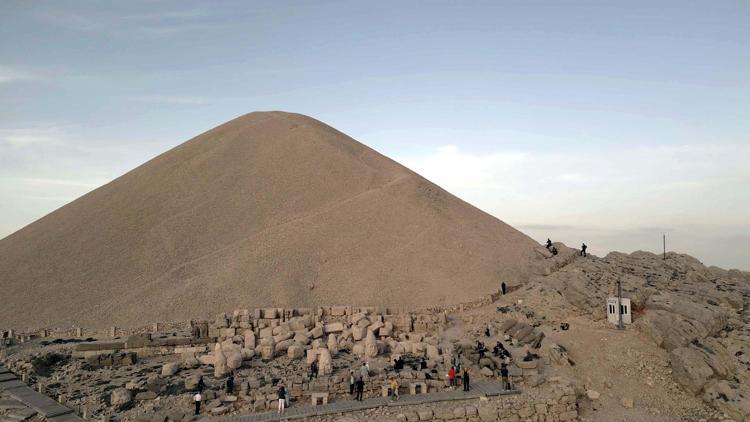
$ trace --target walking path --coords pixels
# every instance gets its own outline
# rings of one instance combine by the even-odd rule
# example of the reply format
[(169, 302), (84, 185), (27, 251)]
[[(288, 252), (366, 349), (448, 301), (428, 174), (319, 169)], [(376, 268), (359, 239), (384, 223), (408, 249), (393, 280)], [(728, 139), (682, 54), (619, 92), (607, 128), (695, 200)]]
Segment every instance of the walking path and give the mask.
[(17, 379), (14, 374), (5, 367), (0, 364), (0, 392), (9, 396), (14, 400), (26, 406), (27, 410), (19, 409), (19, 412), (26, 413), (30, 413), (27, 409), (33, 409), (34, 413), (44, 416), (46, 420), (58, 422), (74, 422), (83, 420), (73, 414), (73, 410), (62, 405), (47, 396), (35, 391), (22, 382)]
[(450, 390), (435, 393), (412, 395), (401, 395), (399, 401), (394, 401), (386, 397), (373, 398), (362, 401), (344, 400), (333, 402), (326, 405), (313, 406), (309, 404), (297, 406), (287, 409), (283, 414), (279, 414), (275, 411), (243, 416), (233, 416), (226, 420), (234, 422), (271, 422), (275, 421), (299, 419), (312, 416), (318, 416), (383, 407), (393, 407), (422, 404), (437, 402), (470, 399), (485, 396), (493, 396), (519, 394), (520, 390), (503, 390), (501, 383), (485, 382), (477, 382), (472, 384), (470, 392), (465, 392), (460, 389), (450, 391)]

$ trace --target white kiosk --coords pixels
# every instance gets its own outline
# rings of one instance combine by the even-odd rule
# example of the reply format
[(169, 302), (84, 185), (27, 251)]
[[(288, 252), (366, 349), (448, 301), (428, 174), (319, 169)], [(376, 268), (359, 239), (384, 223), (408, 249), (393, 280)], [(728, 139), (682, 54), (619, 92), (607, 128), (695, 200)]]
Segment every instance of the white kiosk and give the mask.
[(609, 297), (607, 300), (607, 315), (608, 321), (618, 325), (619, 319), (619, 315), (622, 314), (622, 319), (623, 323), (627, 324), (631, 324), (632, 322), (631, 306), (630, 299), (626, 298), (621, 298), (621, 305), (618, 313), (618, 297)]

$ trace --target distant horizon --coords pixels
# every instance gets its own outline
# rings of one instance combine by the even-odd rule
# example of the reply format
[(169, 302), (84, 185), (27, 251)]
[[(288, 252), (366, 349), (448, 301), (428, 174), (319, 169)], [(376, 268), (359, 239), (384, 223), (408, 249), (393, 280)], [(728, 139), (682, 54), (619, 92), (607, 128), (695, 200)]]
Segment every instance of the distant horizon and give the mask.
[(597, 256), (610, 251), (661, 250), (661, 232), (667, 233), (667, 248), (720, 267), (750, 270), (750, 121), (746, 113), (750, 108), (750, 6), (742, 2), (702, 3), (633, 1), (625, 3), (593, 2), (475, 2), (470, 5), (438, 0), (426, 7), (418, 3), (386, 1), (373, 4), (330, 2), (301, 3), (282, 0), (270, 3), (227, 1), (211, 6), (191, 0), (96, 2), (75, 0), (68, 2), (0, 2), (0, 199), (0, 238), (11, 233), (190, 138), (230, 119), (254, 110), (285, 110), (309, 115), (392, 158), (459, 197), (538, 240), (559, 239), (576, 248), (584, 241)]

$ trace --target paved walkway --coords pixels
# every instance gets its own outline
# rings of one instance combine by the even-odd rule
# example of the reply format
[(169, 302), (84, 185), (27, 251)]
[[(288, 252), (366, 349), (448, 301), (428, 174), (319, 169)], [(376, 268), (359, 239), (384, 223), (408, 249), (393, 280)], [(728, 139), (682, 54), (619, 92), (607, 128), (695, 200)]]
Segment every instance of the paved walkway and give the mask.
[(472, 390), (466, 393), (460, 389), (427, 394), (411, 395), (401, 395), (399, 401), (392, 401), (386, 397), (372, 398), (360, 402), (353, 400), (343, 400), (313, 407), (309, 404), (295, 406), (288, 409), (281, 415), (274, 411), (264, 413), (242, 416), (233, 416), (226, 420), (236, 422), (267, 422), (298, 419), (313, 416), (318, 416), (383, 407), (394, 407), (429, 403), (477, 398), (484, 396), (493, 396), (519, 394), (520, 390), (503, 390), (501, 383), (483, 382), (472, 383)]
[(15, 400), (21, 403), (51, 421), (64, 422), (84, 421), (82, 419), (74, 415), (72, 410), (60, 404), (47, 396), (35, 391), (19, 380), (6, 368), (0, 364), (0, 390)]

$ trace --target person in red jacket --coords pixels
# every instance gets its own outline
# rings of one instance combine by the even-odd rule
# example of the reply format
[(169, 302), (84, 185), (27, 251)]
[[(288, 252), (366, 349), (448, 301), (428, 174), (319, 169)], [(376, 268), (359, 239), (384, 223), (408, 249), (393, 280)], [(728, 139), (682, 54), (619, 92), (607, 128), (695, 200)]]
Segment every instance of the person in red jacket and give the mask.
[(456, 374), (455, 367), (451, 367), (449, 371), (448, 372), (449, 384), (451, 388), (455, 387), (455, 376)]

